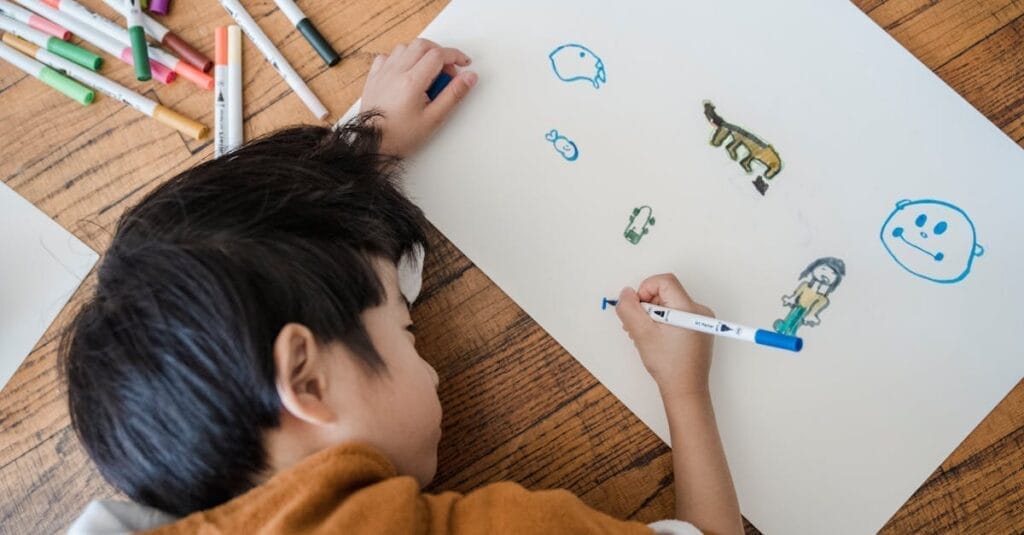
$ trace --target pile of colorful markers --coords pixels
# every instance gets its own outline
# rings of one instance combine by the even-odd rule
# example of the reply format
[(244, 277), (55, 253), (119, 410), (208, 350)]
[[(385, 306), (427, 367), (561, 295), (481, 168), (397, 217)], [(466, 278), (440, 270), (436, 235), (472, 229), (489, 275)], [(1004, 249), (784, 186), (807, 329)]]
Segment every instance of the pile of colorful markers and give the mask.
[[(85, 48), (69, 43), (72, 33), (99, 50), (133, 66), (138, 81), (154, 79), (167, 85), (180, 76), (203, 90), (214, 90), (215, 130), (214, 146), (216, 156), (227, 152), (244, 142), (242, 118), (241, 31), (246, 34), (275, 69), (318, 119), (325, 119), (328, 111), (237, 0), (219, 0), (238, 25), (217, 28), (215, 32), (216, 64), (169, 29), (142, 11), (147, 5), (146, 0), (102, 0), (124, 18), (125, 26), (97, 14), (74, 0), (15, 0), (20, 6), (5, 0), (0, 0), (0, 30), (3, 34), (0, 44), (0, 58), (84, 105), (95, 101), (95, 89), (196, 139), (204, 139), (209, 131), (207, 127), (99, 74), (104, 58)], [(342, 59), (291, 0), (275, 0), (280, 9), (330, 67)], [(149, 0), (148, 8), (151, 13), (166, 14), (169, 0)], [(214, 78), (207, 73), (213, 68)]]

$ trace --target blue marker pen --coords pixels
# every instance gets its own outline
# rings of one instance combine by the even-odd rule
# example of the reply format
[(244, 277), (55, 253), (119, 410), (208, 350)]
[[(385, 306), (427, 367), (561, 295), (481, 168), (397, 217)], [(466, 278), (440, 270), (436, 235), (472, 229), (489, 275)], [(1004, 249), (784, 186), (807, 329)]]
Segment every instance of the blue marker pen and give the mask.
[[(777, 333), (773, 331), (761, 329), (756, 329), (736, 324), (721, 321), (717, 319), (647, 303), (640, 303), (652, 319), (658, 322), (706, 333), (753, 342), (762, 345), (798, 352), (802, 349), (803, 342), (801, 338)], [(606, 309), (608, 305), (617, 306), (617, 300), (602, 298), (602, 309)]]
[(453, 77), (442, 71), (435, 79), (427, 90), (426, 92), (429, 100), (433, 101), (453, 79)]

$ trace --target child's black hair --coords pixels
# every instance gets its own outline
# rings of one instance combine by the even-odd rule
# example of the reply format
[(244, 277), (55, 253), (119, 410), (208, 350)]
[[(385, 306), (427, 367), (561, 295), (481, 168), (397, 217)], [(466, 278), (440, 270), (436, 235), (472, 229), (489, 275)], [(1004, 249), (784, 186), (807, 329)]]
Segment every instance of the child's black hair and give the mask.
[(812, 274), (815, 269), (823, 265), (828, 267), (836, 273), (836, 280), (829, 286), (824, 295), (828, 295), (838, 287), (845, 275), (845, 264), (843, 260), (833, 257), (823, 257), (815, 260), (809, 264), (805, 270), (801, 273), (799, 278), (803, 279)]
[(276, 389), (272, 344), (283, 325), (293, 321), (307, 326), (321, 342), (344, 342), (370, 374), (386, 372), (360, 318), (361, 311), (384, 302), (386, 292), (371, 262), (375, 256), (395, 261), (425, 239), (423, 214), (397, 188), (394, 178), (397, 162), (378, 153), (380, 134), (364, 116), (340, 129), (298, 127), (280, 131), (186, 171), (155, 189), (120, 218), (111, 244), (98, 267), (95, 294), (78, 313), (61, 341), (61, 369), (67, 385), (72, 425), (105, 479), (136, 501), (179, 516), (216, 506), (250, 489), (267, 464), (263, 432), (278, 425), (281, 405)]

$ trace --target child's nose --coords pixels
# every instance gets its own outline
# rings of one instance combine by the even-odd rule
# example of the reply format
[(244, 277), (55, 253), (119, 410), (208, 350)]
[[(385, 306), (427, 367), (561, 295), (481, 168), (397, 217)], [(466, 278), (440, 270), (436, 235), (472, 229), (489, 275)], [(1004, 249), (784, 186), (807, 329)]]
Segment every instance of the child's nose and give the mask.
[(921, 230), (920, 235), (923, 238), (927, 238), (928, 236), (928, 234), (926, 232), (922, 231)]

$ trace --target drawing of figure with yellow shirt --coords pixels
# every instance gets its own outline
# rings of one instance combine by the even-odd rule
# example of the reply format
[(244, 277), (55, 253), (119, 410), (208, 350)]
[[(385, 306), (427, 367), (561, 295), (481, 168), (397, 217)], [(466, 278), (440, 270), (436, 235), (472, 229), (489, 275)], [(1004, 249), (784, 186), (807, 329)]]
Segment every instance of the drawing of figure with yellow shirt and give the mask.
[(800, 283), (792, 294), (782, 296), (783, 305), (789, 307), (790, 311), (786, 318), (774, 321), (774, 330), (779, 333), (794, 336), (801, 325), (815, 326), (821, 323), (820, 313), (830, 305), (829, 295), (837, 288), (845, 274), (845, 264), (842, 260), (832, 257), (824, 257), (813, 261), (800, 275)]

